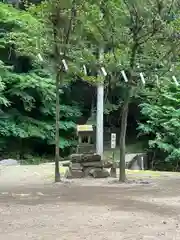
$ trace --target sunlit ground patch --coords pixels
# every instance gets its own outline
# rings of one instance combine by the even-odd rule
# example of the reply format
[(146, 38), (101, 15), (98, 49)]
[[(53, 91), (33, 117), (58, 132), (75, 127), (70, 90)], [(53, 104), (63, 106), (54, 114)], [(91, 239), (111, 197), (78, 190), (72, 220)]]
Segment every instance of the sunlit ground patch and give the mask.
[(142, 176), (146, 177), (157, 178), (172, 177), (180, 177), (180, 172), (162, 172), (158, 171), (144, 170), (126, 170), (126, 174), (130, 176), (131, 177), (136, 177), (134, 178)]
[(147, 170), (126, 170), (126, 173), (130, 175), (146, 175), (154, 177), (161, 177), (162, 174), (160, 172)]
[[(66, 176), (66, 175), (69, 170), (69, 168), (67, 167), (60, 167), (59, 171), (60, 169), (60, 174), (62, 177)], [(53, 173), (49, 175), (48, 175), (47, 179), (54, 179), (54, 173)]]

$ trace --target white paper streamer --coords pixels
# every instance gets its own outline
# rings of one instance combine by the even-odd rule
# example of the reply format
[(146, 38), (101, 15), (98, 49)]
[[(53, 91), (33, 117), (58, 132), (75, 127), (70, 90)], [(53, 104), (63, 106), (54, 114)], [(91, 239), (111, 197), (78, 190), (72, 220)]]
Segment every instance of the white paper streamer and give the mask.
[(140, 76), (141, 80), (144, 85), (145, 85), (145, 79), (142, 72), (141, 71)]
[(121, 73), (126, 83), (127, 81), (128, 83), (128, 79), (124, 70), (122, 70)]
[(62, 62), (64, 66), (65, 71), (68, 71), (68, 66), (64, 58), (62, 61)]
[(156, 79), (156, 83), (158, 87), (160, 86), (159, 82), (159, 78), (158, 75), (155, 75)]
[(43, 59), (40, 53), (37, 55), (37, 56), (40, 61), (41, 61), (42, 63)]
[(87, 70), (85, 65), (83, 65), (84, 74), (87, 75)]
[(175, 76), (172, 76), (173, 79), (177, 87), (178, 85), (179, 87), (179, 84)]
[(106, 77), (107, 75), (107, 73), (104, 67), (101, 67), (101, 70), (104, 76)]

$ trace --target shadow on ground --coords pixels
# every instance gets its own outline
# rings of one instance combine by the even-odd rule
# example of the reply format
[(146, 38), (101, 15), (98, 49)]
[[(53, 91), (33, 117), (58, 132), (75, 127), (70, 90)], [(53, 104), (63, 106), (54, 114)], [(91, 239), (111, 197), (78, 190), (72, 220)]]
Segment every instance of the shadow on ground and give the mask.
[(33, 187), (18, 187), (8, 192), (0, 192), (0, 203), (15, 204), (27, 205), (50, 204), (65, 204), (63, 205), (69, 204), (82, 205), (103, 206), (107, 206), (111, 210), (117, 210), (129, 212), (136, 212), (140, 211), (153, 213), (162, 216), (176, 216), (178, 211), (180, 213), (180, 204), (178, 207), (170, 206), (166, 206), (162, 201), (162, 204), (157, 203), (153, 200), (154, 196), (156, 198), (164, 199), (172, 197), (177, 197), (179, 194), (179, 180), (177, 181), (173, 180), (173, 182), (168, 181), (164, 181), (163, 184), (157, 185), (136, 185), (128, 186), (125, 184), (118, 187), (109, 186), (80, 186), (72, 183), (68, 183), (52, 184)]

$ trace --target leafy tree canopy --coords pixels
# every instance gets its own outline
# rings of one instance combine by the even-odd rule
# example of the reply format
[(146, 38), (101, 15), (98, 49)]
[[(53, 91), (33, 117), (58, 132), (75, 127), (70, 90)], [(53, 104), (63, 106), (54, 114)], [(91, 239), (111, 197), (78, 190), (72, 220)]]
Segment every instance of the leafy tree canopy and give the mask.
[[(9, 5), (0, 2), (0, 25), (3, 30), (0, 39), (0, 50), (1, 54), (0, 69), (0, 94), (0, 129), (1, 149), (12, 146), (12, 142), (18, 148), (14, 151), (23, 151), (22, 140), (23, 140), (23, 144), (31, 146), (32, 138), (34, 147), (38, 141), (43, 146), (54, 144), (55, 128), (55, 82), (52, 69), (42, 65), (38, 58), (39, 46), (37, 42), (41, 29), (41, 22), (30, 13), (16, 9)], [(75, 119), (80, 116), (80, 109), (70, 100), (66, 103), (62, 103), (60, 110), (61, 112), (60, 127), (61, 137), (59, 145), (61, 149), (64, 149), (71, 146), (75, 143), (74, 133), (75, 129)], [(63, 99), (63, 90), (59, 93)]]

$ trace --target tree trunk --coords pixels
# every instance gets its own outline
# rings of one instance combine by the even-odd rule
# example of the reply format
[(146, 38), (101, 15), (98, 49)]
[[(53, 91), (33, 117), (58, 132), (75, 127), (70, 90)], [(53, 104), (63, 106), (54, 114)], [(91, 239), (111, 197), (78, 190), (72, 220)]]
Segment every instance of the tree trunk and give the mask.
[(59, 89), (59, 74), (57, 74), (56, 79), (56, 127), (55, 131), (56, 129), (55, 136), (55, 182), (59, 182), (61, 181), (59, 167), (59, 161), (60, 157), (59, 152), (59, 148), (60, 138), (59, 131), (60, 123), (59, 125), (60, 119), (60, 106)]
[[(129, 85), (128, 89), (127, 90), (127, 95), (123, 105), (121, 117), (120, 142), (120, 153), (119, 172), (119, 181), (121, 182), (125, 182), (126, 180), (126, 171), (125, 173), (126, 167), (125, 155), (126, 153), (126, 140), (127, 122), (129, 108), (129, 104), (131, 97), (131, 96), (133, 93), (133, 88)], [(133, 83), (132, 82), (132, 73), (134, 68), (135, 60), (136, 53), (139, 46), (136, 37), (135, 40), (132, 50), (130, 60), (130, 71), (129, 84)]]
[(122, 110), (121, 118), (120, 139), (120, 154), (119, 171), (119, 181), (121, 182), (125, 182), (126, 180), (126, 171), (125, 173), (126, 165), (125, 158), (126, 148), (126, 144), (125, 142), (126, 138), (127, 122), (128, 114), (129, 102), (129, 98), (128, 96), (124, 103)]

